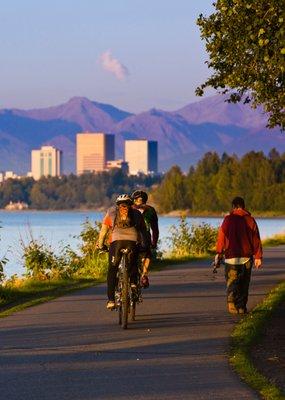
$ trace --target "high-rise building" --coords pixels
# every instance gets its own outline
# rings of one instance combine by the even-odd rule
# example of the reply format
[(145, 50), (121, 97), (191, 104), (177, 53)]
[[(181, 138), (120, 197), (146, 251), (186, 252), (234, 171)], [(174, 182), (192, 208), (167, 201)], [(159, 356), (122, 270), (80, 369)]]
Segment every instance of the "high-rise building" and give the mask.
[(98, 172), (106, 170), (106, 165), (108, 160), (114, 160), (115, 156), (115, 136), (111, 134), (99, 133), (78, 133), (76, 139), (76, 167), (78, 175), (89, 172)]
[(61, 166), (62, 152), (54, 147), (52, 146), (43, 146), (38, 150), (32, 150), (31, 155), (31, 174), (35, 180), (39, 179), (43, 176), (61, 176)]
[(125, 161), (128, 162), (130, 175), (135, 175), (139, 173), (149, 174), (158, 172), (158, 148), (157, 141), (149, 141), (145, 139), (137, 139), (133, 140), (125, 140)]

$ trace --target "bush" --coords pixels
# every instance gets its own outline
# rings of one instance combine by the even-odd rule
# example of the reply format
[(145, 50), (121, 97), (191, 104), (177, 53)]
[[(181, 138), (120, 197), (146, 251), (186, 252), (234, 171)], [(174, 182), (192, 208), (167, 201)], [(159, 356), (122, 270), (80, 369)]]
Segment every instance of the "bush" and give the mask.
[[(102, 278), (106, 274), (108, 262), (106, 254), (100, 255), (96, 246), (101, 226), (97, 221), (94, 225), (87, 219), (83, 225), (83, 229), (79, 236), (81, 243), (79, 247), (79, 254), (68, 245), (64, 246), (60, 249), (59, 255), (55, 254), (51, 247), (45, 243), (43, 239), (35, 240), (30, 232), (31, 239), (27, 245), (21, 238), (21, 244), (23, 251), (23, 257), (26, 277), (38, 280), (47, 280), (81, 278)], [(0, 261), (0, 269), (1, 267), (1, 259)]]
[(170, 245), (170, 256), (177, 258), (181, 257), (196, 256), (209, 254), (213, 252), (217, 236), (217, 228), (213, 228), (211, 225), (204, 223), (197, 225), (190, 225), (187, 221), (185, 216), (181, 216), (178, 227), (173, 225), (170, 229), (171, 236), (167, 238)]
[[(5, 279), (4, 268), (5, 266), (9, 260), (8, 259), (6, 256), (7, 255), (5, 255), (0, 258), (0, 285), (4, 280)], [(0, 229), (2, 228), (0, 225)], [(1, 242), (1, 238), (0, 236), (0, 240)]]

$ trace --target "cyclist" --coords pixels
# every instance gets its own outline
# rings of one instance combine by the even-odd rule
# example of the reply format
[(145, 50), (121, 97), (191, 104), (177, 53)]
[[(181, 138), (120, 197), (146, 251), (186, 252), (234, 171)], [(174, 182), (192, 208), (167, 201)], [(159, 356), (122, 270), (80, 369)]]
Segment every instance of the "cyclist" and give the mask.
[(149, 246), (144, 253), (143, 258), (143, 269), (141, 281), (142, 286), (146, 288), (149, 286), (148, 272), (150, 263), (152, 257), (152, 253), (151, 249), (156, 249), (159, 236), (158, 219), (156, 211), (152, 206), (146, 204), (148, 200), (148, 196), (146, 192), (141, 190), (137, 190), (132, 193), (132, 198), (134, 202), (133, 208), (140, 211), (144, 218), (145, 224), (147, 229)]
[(103, 220), (97, 246), (100, 249), (104, 248), (104, 242), (108, 233), (110, 233), (109, 264), (107, 278), (107, 294), (108, 296), (107, 309), (114, 309), (115, 305), (115, 290), (117, 279), (117, 271), (122, 255), (121, 251), (124, 247), (130, 250), (127, 254), (126, 261), (129, 273), (132, 290), (136, 290), (137, 285), (138, 267), (138, 242), (142, 247), (146, 247), (147, 239), (147, 232), (143, 217), (139, 211), (132, 208), (133, 200), (128, 194), (120, 194), (116, 200), (116, 206), (110, 208), (107, 212)]

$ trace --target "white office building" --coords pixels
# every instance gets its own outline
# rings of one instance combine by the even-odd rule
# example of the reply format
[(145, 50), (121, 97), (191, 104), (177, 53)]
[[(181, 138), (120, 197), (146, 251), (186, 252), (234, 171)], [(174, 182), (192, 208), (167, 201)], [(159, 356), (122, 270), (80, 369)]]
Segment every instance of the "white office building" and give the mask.
[(62, 152), (54, 147), (52, 146), (43, 146), (38, 150), (32, 150), (31, 155), (31, 176), (36, 180), (40, 179), (43, 176), (47, 177), (48, 176), (61, 176), (61, 166)]
[(129, 166), (129, 175), (136, 175), (140, 173), (147, 174), (158, 173), (158, 150), (157, 141), (149, 141), (145, 139), (137, 139), (133, 140), (125, 140), (125, 160)]

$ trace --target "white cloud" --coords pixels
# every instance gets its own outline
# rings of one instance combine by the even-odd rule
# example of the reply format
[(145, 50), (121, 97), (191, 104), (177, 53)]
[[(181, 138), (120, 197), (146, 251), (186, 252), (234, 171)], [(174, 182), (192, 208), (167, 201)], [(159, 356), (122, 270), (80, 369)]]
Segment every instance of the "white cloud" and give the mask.
[(100, 59), (101, 64), (103, 68), (107, 71), (111, 72), (118, 80), (122, 80), (126, 79), (129, 74), (127, 67), (122, 64), (119, 60), (113, 57), (110, 50), (108, 50), (101, 54)]

